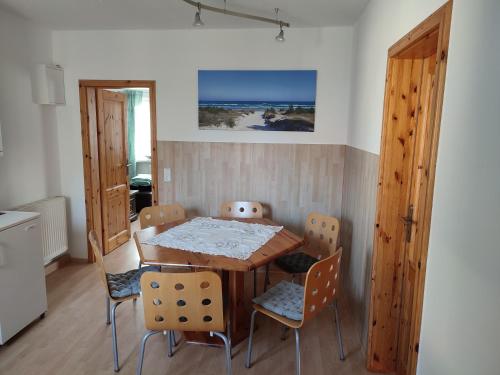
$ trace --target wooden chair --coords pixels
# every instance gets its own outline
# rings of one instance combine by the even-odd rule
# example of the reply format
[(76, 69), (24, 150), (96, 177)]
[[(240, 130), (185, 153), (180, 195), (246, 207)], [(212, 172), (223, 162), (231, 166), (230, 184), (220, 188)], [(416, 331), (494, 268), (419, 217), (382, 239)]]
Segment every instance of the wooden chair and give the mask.
[[(146, 332), (142, 338), (136, 373), (137, 375), (141, 375), (146, 342), (150, 336), (160, 333), (170, 332), (174, 330), (187, 331), (210, 332), (211, 336), (215, 335), (221, 338), (225, 344), (227, 373), (231, 375), (231, 348), (229, 319), (225, 318), (223, 305), (222, 284), (221, 279), (218, 274), (209, 271), (181, 273), (168, 273), (146, 272), (141, 279), (141, 284), (143, 299)], [(169, 356), (173, 355), (170, 343), (169, 348)], [(223, 333), (227, 327), (228, 333), (227, 338)]]
[(116, 318), (116, 309), (122, 302), (130, 300), (135, 300), (140, 297), (140, 288), (139, 279), (144, 272), (151, 271), (159, 271), (160, 267), (144, 267), (139, 270), (135, 269), (124, 273), (116, 274), (111, 274), (106, 272), (102, 254), (102, 250), (96, 233), (93, 229), (88, 236), (96, 261), (99, 271), (99, 276), (106, 292), (106, 324), (111, 324), (112, 328), (112, 346), (114, 362), (114, 371), (119, 372), (119, 363), (117, 341)]
[(285, 281), (281, 282), (254, 300), (253, 311), (251, 319), (250, 335), (245, 366), (250, 369), (251, 363), (252, 344), (256, 313), (259, 312), (276, 320), (286, 326), (295, 330), (296, 346), (296, 374), (300, 375), (300, 329), (305, 322), (313, 318), (329, 305), (333, 305), (335, 312), (340, 359), (344, 361), (344, 355), (340, 324), (340, 320), (337, 303), (337, 298), (339, 290), (339, 274), (342, 250), (341, 248), (333, 254), (315, 263), (307, 272), (305, 285), (303, 286)]
[(233, 202), (225, 202), (221, 207), (221, 217), (228, 218), (263, 218), (263, 208), (261, 203), (257, 202), (235, 201)]
[[(336, 251), (340, 224), (337, 218), (324, 215), (319, 213), (314, 212), (308, 215), (305, 225), (305, 231), (304, 238), (305, 240), (304, 251), (292, 253), (279, 258), (274, 262), (278, 267), (288, 273), (293, 275), (306, 273), (313, 264)], [(266, 265), (266, 273), (264, 287), (265, 292), (269, 283), (269, 267)]]
[[(221, 217), (228, 218), (263, 218), (263, 207), (261, 203), (257, 202), (237, 201), (231, 202), (226, 202), (222, 204), (220, 212)], [(257, 271), (255, 268), (253, 271), (253, 281), (254, 297), (256, 297), (257, 291)]]
[[(173, 221), (182, 220), (186, 218), (185, 210), (180, 204), (176, 203), (175, 204), (165, 205), (161, 205), (146, 207), (142, 209), (139, 215), (139, 220), (141, 229), (145, 229), (149, 227), (154, 226), (165, 224)], [(143, 255), (141, 251), (139, 246), (136, 241), (138, 251), (140, 259), (138, 269), (142, 266), (144, 260)]]

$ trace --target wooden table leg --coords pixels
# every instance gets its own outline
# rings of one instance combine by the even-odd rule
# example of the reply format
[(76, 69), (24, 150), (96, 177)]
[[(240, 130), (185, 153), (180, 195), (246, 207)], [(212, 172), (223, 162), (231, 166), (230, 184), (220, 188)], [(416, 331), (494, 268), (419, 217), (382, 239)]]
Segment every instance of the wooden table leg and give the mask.
[[(225, 301), (228, 305), (231, 330), (231, 342), (233, 347), (245, 339), (249, 336), (250, 316), (250, 312), (245, 305), (245, 293), (244, 272), (238, 272), (232, 271), (228, 272), (224, 271), (222, 276), (224, 297)], [(204, 332), (194, 332), (188, 331), (184, 333), (185, 338), (188, 343), (201, 344), (213, 346), (223, 346), (222, 340), (217, 337), (210, 337), (208, 333)]]
[(231, 325), (231, 336), (232, 346), (236, 345), (247, 338), (249, 334), (250, 313), (245, 305), (245, 296), (244, 273), (231, 271), (228, 276), (228, 293), (229, 301), (228, 299)]

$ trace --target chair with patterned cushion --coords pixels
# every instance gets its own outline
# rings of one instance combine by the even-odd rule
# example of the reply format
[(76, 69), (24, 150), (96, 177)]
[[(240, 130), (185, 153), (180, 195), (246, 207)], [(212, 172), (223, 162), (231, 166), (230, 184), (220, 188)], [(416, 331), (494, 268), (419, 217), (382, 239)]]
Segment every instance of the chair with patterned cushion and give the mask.
[[(330, 255), (336, 250), (339, 230), (339, 221), (337, 218), (328, 216), (315, 212), (308, 215), (305, 226), (304, 241), (305, 239), (304, 251), (290, 254), (278, 258), (275, 263), (278, 267), (284, 271), (293, 275), (306, 273), (312, 265), (326, 256)], [(266, 291), (269, 283), (269, 267), (266, 267), (266, 273), (264, 291)]]
[[(142, 339), (137, 365), (136, 374), (141, 375), (143, 364), (145, 348), (148, 338), (159, 333), (167, 334), (171, 337), (174, 330), (184, 331), (209, 332), (211, 336), (216, 336), (222, 339), (225, 345), (227, 373), (231, 375), (231, 352), (230, 323), (224, 311), (221, 279), (217, 273), (209, 271), (200, 272), (170, 273), (146, 272), (141, 279), (145, 324), (147, 330)], [(169, 357), (173, 354), (169, 346)], [(227, 336), (223, 333), (227, 329)]]
[[(180, 204), (176, 203), (175, 204), (163, 205), (159, 205), (148, 207), (143, 208), (139, 214), (139, 220), (141, 229), (145, 229), (154, 226), (161, 225), (175, 221), (182, 220), (186, 218), (185, 210)], [(138, 251), (140, 259), (138, 269), (142, 266), (144, 260), (143, 255), (140, 249), (140, 246), (137, 246)]]
[[(88, 236), (99, 271), (99, 275), (102, 283), (106, 291), (106, 324), (111, 324), (112, 328), (112, 344), (114, 363), (114, 372), (119, 371), (119, 366), (117, 342), (116, 319), (116, 309), (122, 302), (130, 300), (135, 300), (140, 297), (140, 279), (143, 273), (149, 271), (159, 271), (161, 268), (152, 266), (128, 271), (124, 273), (112, 274), (106, 272), (100, 244), (96, 233), (93, 229)], [(111, 301), (114, 304), (111, 306)]]
[[(220, 212), (221, 217), (226, 218), (263, 218), (263, 205), (259, 202), (241, 201), (224, 202), (221, 207)], [(255, 268), (253, 271), (253, 280), (254, 298), (257, 294), (257, 271)]]
[(250, 369), (251, 361), (252, 345), (256, 313), (259, 312), (276, 320), (286, 326), (295, 330), (296, 346), (296, 374), (300, 375), (300, 330), (306, 322), (313, 318), (329, 305), (334, 307), (340, 358), (344, 360), (344, 356), (337, 300), (339, 289), (339, 274), (342, 251), (340, 247), (335, 253), (313, 264), (307, 273), (304, 286), (286, 281), (282, 281), (254, 300), (254, 310), (251, 317), (250, 334), (245, 366)]

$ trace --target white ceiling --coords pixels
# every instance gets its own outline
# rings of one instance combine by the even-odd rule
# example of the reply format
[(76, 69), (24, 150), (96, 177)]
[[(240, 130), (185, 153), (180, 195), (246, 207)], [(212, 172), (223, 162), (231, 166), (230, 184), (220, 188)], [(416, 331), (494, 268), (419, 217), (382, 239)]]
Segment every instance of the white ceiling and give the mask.
[[(9, 10), (34, 21), (42, 26), (55, 30), (120, 29), (180, 29), (191, 28), (195, 13), (195, 9), (181, 0), (0, 0), (0, 4)], [(290, 22), (292, 27), (305, 27), (350, 25), (354, 23), (364, 8), (368, 0), (227, 0), (227, 8), (238, 11), (247, 12), (271, 18), (275, 17), (274, 8), (280, 8), (280, 14), (282, 19)], [(202, 12), (202, 18), (207, 28), (243, 28), (274, 27), (268, 24), (206, 12)], [(220, 7), (224, 7), (224, 0), (199, 0), (206, 4)]]

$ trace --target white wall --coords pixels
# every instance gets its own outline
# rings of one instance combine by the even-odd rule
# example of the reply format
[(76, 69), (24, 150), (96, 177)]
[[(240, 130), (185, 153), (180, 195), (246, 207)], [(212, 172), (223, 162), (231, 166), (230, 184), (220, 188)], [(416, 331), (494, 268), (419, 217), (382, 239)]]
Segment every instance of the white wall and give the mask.
[[(500, 2), (496, 0), (454, 0), (450, 46), (438, 158), (421, 337), (418, 373), (424, 375), (459, 374), (498, 374), (500, 366), (498, 351), (500, 298), (500, 253), (499, 249), (500, 237), (499, 225), (500, 209), (500, 123), (500, 51), (498, 39), (500, 32)], [(348, 144), (379, 154), (387, 48), (444, 2), (436, 0), (371, 0), (355, 29), (355, 67), (353, 71), (353, 87)]]
[[(228, 30), (110, 31), (61, 31), (53, 33), (54, 59), (65, 68), (65, 74), (67, 105), (58, 109), (59, 135), (62, 141), (60, 145), (63, 193), (71, 198), (71, 216), (73, 225), (71, 246), (72, 256), (86, 257), (85, 242), (85, 218), (78, 93), (78, 79), (149, 79), (157, 81), (158, 140), (192, 141), (290, 143), (345, 144), (347, 139), (347, 126), (350, 92), (352, 27), (339, 28), (296, 29), (286, 30), (286, 43), (277, 43), (274, 39), (276, 29)], [(197, 130), (197, 72), (198, 68), (211, 69), (318, 69), (315, 133), (265, 132), (236, 132), (212, 130)]]
[(52, 63), (52, 44), (50, 32), (33, 27), (29, 22), (0, 8), (0, 120), (5, 154), (0, 159), (0, 209), (7, 209), (52, 195), (60, 194), (60, 182), (56, 112), (54, 106), (42, 106), (33, 104), (31, 90), (31, 71), (36, 63)]
[(379, 154), (380, 144), (387, 53), (388, 48), (443, 4), (445, 0), (371, 0), (356, 25), (354, 32), (354, 49), (349, 127), (348, 136), (348, 145), (374, 153)]

